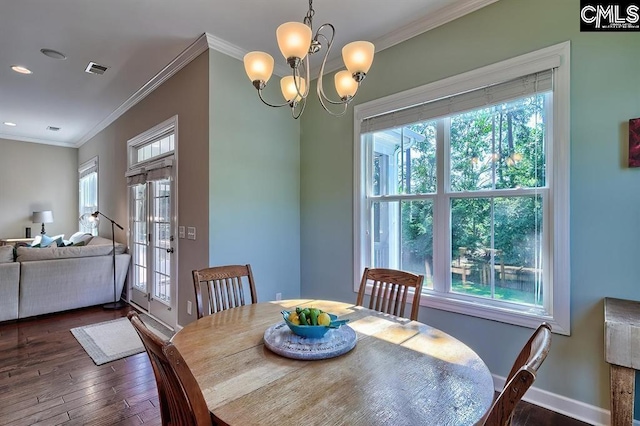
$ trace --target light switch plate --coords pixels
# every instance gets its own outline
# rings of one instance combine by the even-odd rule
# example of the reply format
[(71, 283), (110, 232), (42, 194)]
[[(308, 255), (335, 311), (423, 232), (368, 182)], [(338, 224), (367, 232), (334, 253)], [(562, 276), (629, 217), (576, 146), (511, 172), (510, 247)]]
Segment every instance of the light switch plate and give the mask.
[(187, 227), (187, 239), (194, 240), (196, 240), (196, 228), (194, 227)]
[(186, 234), (185, 231), (185, 226), (179, 226), (179, 238), (184, 239)]

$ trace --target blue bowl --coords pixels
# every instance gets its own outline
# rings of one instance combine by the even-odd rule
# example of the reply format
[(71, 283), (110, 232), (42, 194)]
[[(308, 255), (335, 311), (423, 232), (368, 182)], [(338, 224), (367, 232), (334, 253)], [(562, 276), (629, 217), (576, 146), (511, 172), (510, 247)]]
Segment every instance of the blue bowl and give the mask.
[(320, 338), (324, 336), (329, 329), (333, 328), (337, 328), (340, 324), (339, 325), (335, 323), (337, 316), (329, 313), (332, 323), (330, 326), (319, 325), (315, 326), (309, 325), (298, 325), (294, 324), (287, 319), (290, 313), (289, 311), (282, 311), (283, 317), (287, 325), (293, 333), (299, 336), (309, 338)]

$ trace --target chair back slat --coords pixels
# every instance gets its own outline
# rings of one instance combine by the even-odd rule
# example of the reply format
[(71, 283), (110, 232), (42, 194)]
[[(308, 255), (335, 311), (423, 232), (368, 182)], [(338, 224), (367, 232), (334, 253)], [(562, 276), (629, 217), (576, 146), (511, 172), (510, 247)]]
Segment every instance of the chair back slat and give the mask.
[(483, 426), (501, 426), (510, 425), (515, 407), (535, 380), (538, 369), (546, 358), (549, 352), (551, 343), (551, 326), (547, 323), (542, 323), (532, 335), (523, 347), (516, 359), (506, 380), (504, 388), (498, 396), (484, 420)]
[(141, 320), (136, 312), (132, 311), (127, 315), (141, 339), (149, 357), (157, 384), (162, 424), (167, 425), (182, 425), (209, 426), (213, 424), (210, 413), (198, 384), (182, 356), (172, 343), (161, 338), (151, 331), (147, 327)]
[[(257, 294), (250, 265), (236, 265), (218, 266), (192, 271), (196, 300), (196, 309), (198, 318), (220, 311), (244, 305), (248, 302), (245, 296), (245, 288), (249, 295), (252, 303), (257, 303)], [(202, 294), (206, 292), (207, 298)]]
[(370, 286), (371, 290), (368, 307), (379, 312), (401, 317), (405, 317), (405, 308), (409, 300), (409, 293), (413, 290), (412, 307), (410, 319), (417, 320), (419, 309), (419, 300), (424, 278), (424, 275), (418, 275), (403, 271), (384, 268), (365, 268), (360, 285), (356, 305), (365, 306), (364, 302), (367, 286)]

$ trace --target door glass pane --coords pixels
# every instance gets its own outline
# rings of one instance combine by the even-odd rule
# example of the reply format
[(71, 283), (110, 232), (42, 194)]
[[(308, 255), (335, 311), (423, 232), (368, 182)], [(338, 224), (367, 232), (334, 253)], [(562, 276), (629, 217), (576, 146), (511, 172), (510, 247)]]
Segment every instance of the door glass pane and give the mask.
[(132, 240), (133, 286), (146, 294), (147, 290), (147, 249), (148, 245), (146, 223), (147, 214), (146, 213), (146, 184), (131, 187), (133, 204), (132, 231)]
[(167, 304), (170, 304), (171, 285), (170, 279), (171, 275), (171, 255), (167, 251), (171, 246), (171, 181), (167, 179), (152, 182), (153, 204), (152, 220), (153, 234), (152, 238), (154, 246), (154, 298)]
[(542, 305), (543, 282), (542, 277), (542, 196), (533, 196), (453, 199), (451, 205), (452, 210), (451, 231), (451, 267), (452, 291), (478, 297), (489, 298), (523, 304)]
[(433, 288), (432, 272), (433, 268), (433, 202), (429, 200), (421, 200), (417, 201), (387, 202), (373, 202), (372, 209), (372, 267), (376, 267), (398, 269), (425, 276), (424, 288)]

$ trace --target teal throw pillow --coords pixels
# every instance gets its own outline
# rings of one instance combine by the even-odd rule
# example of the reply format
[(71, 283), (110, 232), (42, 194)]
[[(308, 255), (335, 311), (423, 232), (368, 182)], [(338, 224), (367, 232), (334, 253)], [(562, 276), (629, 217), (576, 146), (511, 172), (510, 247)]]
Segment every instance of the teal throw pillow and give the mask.
[(47, 247), (51, 245), (55, 240), (45, 234), (43, 234), (41, 239), (40, 246), (41, 247)]
[(57, 247), (65, 247), (66, 245), (64, 241), (63, 240), (62, 236), (60, 236), (54, 240), (55, 243)]

